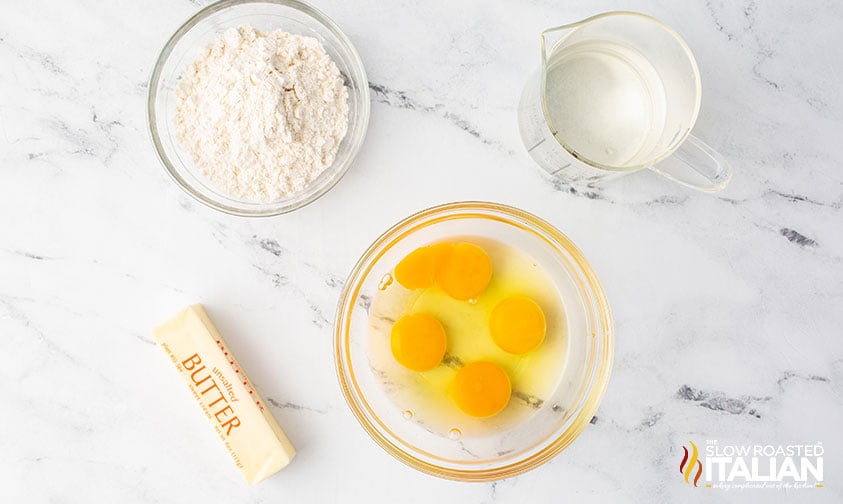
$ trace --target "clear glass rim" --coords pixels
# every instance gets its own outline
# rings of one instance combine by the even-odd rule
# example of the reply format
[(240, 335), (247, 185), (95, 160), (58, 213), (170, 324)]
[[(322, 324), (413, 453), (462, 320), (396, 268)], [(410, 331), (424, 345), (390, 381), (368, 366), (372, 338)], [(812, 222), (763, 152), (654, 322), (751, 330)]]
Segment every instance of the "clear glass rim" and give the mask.
[[(465, 201), (436, 206), (409, 216), (385, 232), (367, 249), (350, 274), (340, 298), (335, 325), (334, 347), (336, 372), (344, 398), (357, 420), (374, 441), (398, 460), (422, 472), (447, 479), (462, 481), (491, 481), (522, 474), (550, 460), (573, 442), (589, 423), (594, 415), (605, 392), (611, 371), (614, 349), (614, 332), (611, 313), (602, 285), (581, 251), (560, 231), (545, 221), (529, 213), (510, 206), (480, 201)], [(358, 395), (356, 381), (351, 369), (348, 340), (350, 332), (351, 314), (363, 282), (382, 255), (405, 237), (420, 227), (439, 220), (482, 216), (515, 219), (526, 225), (526, 229), (564, 249), (576, 263), (587, 284), (590, 304), (595, 323), (593, 337), (597, 347), (588, 370), (588, 384), (578, 402), (573, 419), (566, 429), (557, 437), (526, 457), (511, 463), (495, 467), (474, 469), (455, 469), (420, 459), (403, 449), (383, 432), (380, 420), (367, 413), (364, 399)]]
[[(298, 0), (222, 0), (202, 8), (182, 24), (166, 42), (153, 67), (148, 84), (147, 111), (147, 129), (158, 157), (171, 179), (186, 193), (198, 201), (211, 208), (232, 215), (247, 217), (269, 217), (284, 214), (303, 207), (313, 202), (335, 186), (348, 170), (363, 144), (368, 128), (371, 104), (367, 75), (359, 54), (345, 33), (326, 15), (314, 7)], [(361, 125), (357, 137), (351, 145), (347, 161), (334, 172), (330, 178), (313, 192), (304, 197), (293, 196), (269, 203), (255, 203), (253, 208), (245, 209), (229, 205), (206, 196), (197, 191), (181, 175), (165, 152), (156, 123), (155, 103), (158, 96), (158, 88), (164, 65), (178, 42), (191, 29), (210, 16), (228, 8), (246, 4), (275, 4), (295, 9), (309, 16), (329, 30), (339, 41), (349, 55), (353, 65), (361, 80), (359, 91), (361, 95), (359, 116), (357, 120)], [(349, 130), (346, 134), (348, 139), (353, 132), (350, 124)], [(334, 169), (332, 164), (325, 171)]]
[(620, 172), (635, 171), (651, 167), (664, 160), (674, 153), (690, 134), (697, 119), (701, 105), (701, 79), (698, 65), (690, 47), (676, 30), (654, 17), (634, 11), (610, 11), (591, 16), (577, 22), (546, 29), (541, 34), (541, 55), (542, 59), (541, 76), (541, 100), (542, 110), (546, 123), (550, 125), (551, 121), (545, 97), (545, 89), (547, 65), (547, 51), (545, 35), (554, 32), (574, 29), (598, 20), (611, 17), (636, 17), (651, 22), (671, 35), (684, 51), (693, 69), (696, 90), (695, 103), (689, 126), (685, 132), (679, 137), (674, 146), (648, 162), (630, 166), (620, 167), (602, 164), (580, 154), (553, 132), (554, 139), (574, 158), (588, 165), (603, 170)]

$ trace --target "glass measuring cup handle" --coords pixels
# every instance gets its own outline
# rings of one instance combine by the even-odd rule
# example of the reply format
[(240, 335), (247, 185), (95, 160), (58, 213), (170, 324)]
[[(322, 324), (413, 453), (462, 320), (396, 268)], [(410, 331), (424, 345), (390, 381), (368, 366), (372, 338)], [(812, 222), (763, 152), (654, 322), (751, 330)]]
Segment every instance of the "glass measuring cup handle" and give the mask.
[(731, 167), (719, 153), (695, 136), (689, 135), (686, 139), (671, 156), (649, 169), (686, 186), (705, 192), (718, 192), (727, 186), (732, 176)]

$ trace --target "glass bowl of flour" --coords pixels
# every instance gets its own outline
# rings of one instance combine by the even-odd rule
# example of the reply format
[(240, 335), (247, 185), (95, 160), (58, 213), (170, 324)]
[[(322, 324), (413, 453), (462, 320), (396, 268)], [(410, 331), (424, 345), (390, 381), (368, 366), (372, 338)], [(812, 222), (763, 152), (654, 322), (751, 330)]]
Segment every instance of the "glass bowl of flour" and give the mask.
[(239, 216), (270, 216), (289, 212), (312, 202), (333, 187), (349, 168), (365, 137), (371, 111), (367, 76), (357, 51), (336, 24), (315, 8), (295, 0), (224, 0), (200, 10), (175, 32), (159, 55), (150, 80), (148, 102), (149, 129), (154, 146), (167, 172), (190, 196), (215, 209)]

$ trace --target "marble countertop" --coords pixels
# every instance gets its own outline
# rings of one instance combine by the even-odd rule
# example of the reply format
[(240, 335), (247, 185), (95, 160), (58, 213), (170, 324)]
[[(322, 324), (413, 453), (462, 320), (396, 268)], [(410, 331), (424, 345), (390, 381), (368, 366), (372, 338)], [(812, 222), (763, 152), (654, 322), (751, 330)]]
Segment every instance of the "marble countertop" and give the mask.
[[(190, 199), (166, 177), (147, 136), (145, 109), (148, 74), (166, 38), (201, 5), (188, 1), (109, 2), (36, 0), (0, 6), (0, 383), (0, 502), (621, 502), (840, 502), (843, 498), (843, 189), (842, 8), (835, 2), (592, 1), (318, 1), (355, 43), (369, 72), (373, 103), (369, 133), (359, 157), (342, 181), (319, 201), (290, 215), (252, 220), (219, 214)], [(332, 322), (343, 281), (360, 254), (384, 229), (415, 211), (440, 203), (470, 199), (490, 200), (525, 208), (562, 229), (588, 256), (606, 287), (616, 325), (615, 364), (610, 386), (594, 421), (571, 447), (538, 470), (496, 483), (468, 484), (435, 479), (408, 468), (377, 447), (358, 425), (340, 395), (332, 360)], [(573, 194), (534, 165), (519, 141), (515, 109), (525, 78), (539, 63), (538, 34), (542, 29), (613, 9), (641, 10), (677, 28), (696, 53), (705, 89), (696, 131), (729, 159), (736, 173), (730, 187), (716, 195), (696, 193), (645, 171)], [(149, 334), (152, 327), (194, 301), (205, 305), (300, 452), (292, 465), (254, 488), (246, 486)], [(823, 443), (825, 489), (721, 491), (689, 487), (678, 472), (683, 443), (715, 439), (740, 444)]]

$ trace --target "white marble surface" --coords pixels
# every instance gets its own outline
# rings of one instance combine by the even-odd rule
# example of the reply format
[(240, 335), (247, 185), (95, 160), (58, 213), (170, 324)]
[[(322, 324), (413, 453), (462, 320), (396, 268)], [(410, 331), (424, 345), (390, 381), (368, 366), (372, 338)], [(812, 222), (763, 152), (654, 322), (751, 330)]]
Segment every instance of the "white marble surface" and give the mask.
[[(840, 92), (843, 9), (841, 2), (608, 1), (318, 1), (358, 46), (372, 82), (374, 104), (369, 135), (356, 163), (337, 187), (311, 206), (286, 216), (254, 221), (216, 213), (189, 199), (167, 178), (149, 142), (144, 116), (147, 78), (166, 37), (200, 6), (189, 1), (107, 2), (73, 0), (0, 3), (0, 383), (0, 503), (84, 502), (602, 502), (770, 501), (839, 502), (843, 499), (843, 217), (843, 99)], [(419, 474), (383, 453), (360, 429), (340, 395), (332, 363), (332, 322), (340, 287), (358, 256), (381, 231), (412, 212), (444, 201), (481, 199), (513, 204), (542, 216), (568, 234), (587, 254), (605, 284), (615, 315), (617, 341), (615, 369), (597, 419), (569, 449), (537, 471), (493, 484), (460, 484)], [(692, 192), (649, 173), (634, 174), (586, 195), (555, 184), (530, 161), (518, 138), (514, 107), (527, 74), (539, 63), (538, 33), (544, 28), (620, 7), (653, 14), (679, 30), (696, 53), (704, 85), (703, 107), (696, 131), (732, 161), (736, 173), (730, 188), (716, 196)], [(204, 302), (261, 392), (276, 403), (273, 412), (300, 450), (293, 465), (253, 489), (246, 486), (149, 334), (153, 326), (192, 302)], [(689, 488), (677, 473), (683, 445), (688, 440), (719, 439), (742, 443), (824, 443), (826, 488), (820, 490), (720, 492)]]

